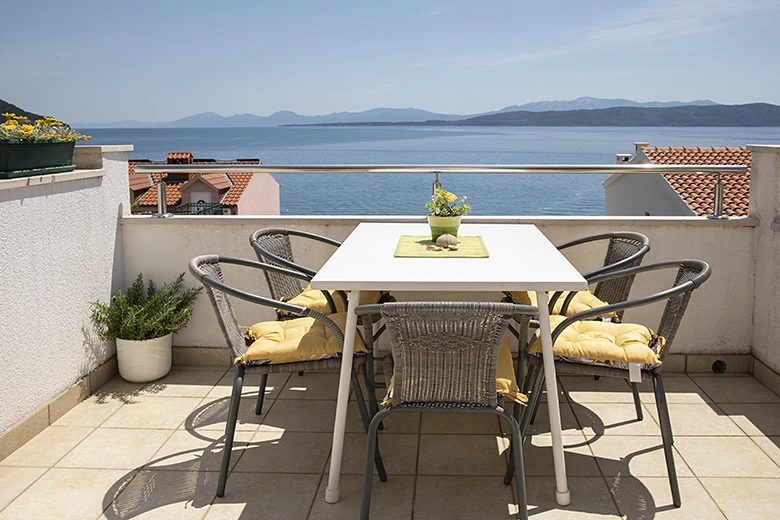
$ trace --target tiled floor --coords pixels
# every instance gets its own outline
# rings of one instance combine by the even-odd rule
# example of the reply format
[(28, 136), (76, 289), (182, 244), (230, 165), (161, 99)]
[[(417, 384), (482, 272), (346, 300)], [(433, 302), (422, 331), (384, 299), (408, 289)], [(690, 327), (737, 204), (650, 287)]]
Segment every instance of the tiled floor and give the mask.
[[(164, 379), (144, 386), (116, 379), (0, 463), (0, 519), (128, 519), (132, 518), (219, 519), (329, 519), (356, 518), (360, 500), (365, 439), (354, 402), (349, 411), (340, 503), (331, 505), (324, 501), (338, 375), (334, 373), (270, 376), (264, 415), (254, 416), (257, 378), (247, 379), (225, 498), (215, 497), (232, 371), (212, 368), (177, 367)], [(628, 384), (619, 380), (562, 377), (562, 418), (572, 504), (564, 509), (556, 505), (546, 406), (542, 407), (524, 449), (531, 518), (719, 519), (776, 519), (780, 512), (780, 399), (750, 376), (704, 376), (667, 375), (665, 381), (676, 440), (674, 447), (683, 507), (673, 509), (652, 392), (648, 381), (641, 386), (645, 420), (637, 422)], [(513, 487), (503, 485), (507, 440), (497, 416), (400, 414), (388, 418), (380, 442), (390, 480), (373, 485), (372, 517), (380, 519), (514, 519)]]

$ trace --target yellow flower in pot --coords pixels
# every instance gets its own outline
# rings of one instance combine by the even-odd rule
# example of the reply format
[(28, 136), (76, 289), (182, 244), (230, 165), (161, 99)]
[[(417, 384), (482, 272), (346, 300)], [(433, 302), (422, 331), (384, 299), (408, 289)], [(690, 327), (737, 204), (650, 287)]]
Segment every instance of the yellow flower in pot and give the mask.
[(456, 237), (459, 228), (461, 217), (466, 214), (471, 210), (471, 206), (467, 204), (465, 196), (459, 197), (453, 193), (441, 188), (436, 188), (430, 202), (426, 203), (426, 206), (429, 211), (428, 220), (431, 230), (431, 236), (434, 243), (438, 237), (444, 234), (450, 234)]

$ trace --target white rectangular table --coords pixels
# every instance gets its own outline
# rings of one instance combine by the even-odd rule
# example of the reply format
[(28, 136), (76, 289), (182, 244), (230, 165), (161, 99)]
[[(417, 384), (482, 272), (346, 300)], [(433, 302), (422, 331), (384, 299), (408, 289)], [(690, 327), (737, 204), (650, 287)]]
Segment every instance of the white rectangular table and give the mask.
[(561, 430), (560, 413), (550, 330), (547, 291), (587, 289), (587, 283), (581, 275), (542, 233), (533, 224), (462, 224), (459, 230), (459, 236), (482, 236), (489, 254), (489, 258), (395, 258), (394, 254), (399, 238), (403, 235), (430, 236), (428, 224), (402, 224), (360, 223), (319, 271), (310, 284), (312, 288), (350, 291), (334, 429), (331, 462), (326, 497), (326, 502), (335, 503), (339, 498), (339, 484), (356, 326), (355, 310), (362, 290), (410, 291), (536, 291), (540, 313), (541, 333), (556, 480), (556, 499), (559, 505), (569, 505), (570, 499), (566, 476)]

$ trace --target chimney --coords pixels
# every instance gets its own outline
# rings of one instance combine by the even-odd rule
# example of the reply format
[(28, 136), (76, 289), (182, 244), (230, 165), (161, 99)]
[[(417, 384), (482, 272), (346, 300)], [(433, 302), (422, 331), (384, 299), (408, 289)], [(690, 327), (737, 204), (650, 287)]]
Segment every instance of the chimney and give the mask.
[(632, 154), (616, 154), (616, 163), (619, 164), (629, 163), (630, 162), (632, 158)]
[(649, 146), (649, 142), (634, 142), (635, 149), (635, 153), (637, 154), (642, 151), (643, 148)]
[[(193, 164), (193, 157), (191, 152), (169, 152), (167, 158), (167, 164)], [(189, 173), (185, 172), (177, 172), (173, 173), (169, 173), (167, 179), (168, 182), (187, 181), (189, 178)]]

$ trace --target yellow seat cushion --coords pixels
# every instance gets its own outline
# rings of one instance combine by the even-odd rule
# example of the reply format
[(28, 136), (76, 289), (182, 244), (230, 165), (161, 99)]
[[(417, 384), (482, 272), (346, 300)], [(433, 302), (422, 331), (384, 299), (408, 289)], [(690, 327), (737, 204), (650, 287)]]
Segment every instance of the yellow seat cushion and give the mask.
[[(330, 314), (331, 312), (326, 298), (321, 290), (314, 290), (307, 286), (301, 294), (285, 301), (291, 304), (311, 309), (326, 314)], [(380, 295), (380, 291), (363, 291), (360, 295), (359, 303), (360, 305), (377, 303)], [(345, 312), (346, 310), (343, 300), (335, 291), (331, 291), (332, 298), (336, 306), (336, 312)], [(283, 310), (280, 314), (284, 314)]]
[[(599, 362), (623, 368), (629, 363), (638, 363), (648, 365), (658, 365), (662, 362), (659, 357), (664, 341), (643, 325), (627, 323), (615, 323), (596, 321), (578, 321), (564, 329), (553, 346), (553, 354), (567, 358), (574, 358), (583, 362)], [(550, 315), (551, 330), (554, 330), (567, 317)], [(542, 353), (541, 339), (537, 338), (528, 351), (535, 354)]]
[[(235, 359), (235, 363), (266, 364), (279, 364), (326, 359), (340, 356), (342, 351), (341, 346), (332, 331), (322, 322), (309, 317), (304, 317), (283, 321), (270, 321), (258, 323), (247, 328), (246, 337), (253, 341), (245, 354)], [(346, 322), (347, 312), (329, 315), (330, 319), (344, 332)], [(360, 336), (356, 334), (354, 352), (367, 352)]]
[[(608, 305), (608, 303), (601, 300), (588, 290), (577, 292), (567, 308), (566, 316), (571, 316), (577, 313), (596, 308)], [(512, 297), (517, 304), (521, 304), (537, 306), (536, 292), (532, 291), (511, 291)], [(563, 304), (570, 291), (564, 291), (556, 301), (551, 314), (558, 315), (562, 313)], [(617, 314), (614, 312), (604, 314), (612, 318), (617, 318)], [(553, 295), (549, 294), (550, 298)]]
[[(499, 352), (496, 370), (496, 393), (502, 395), (516, 403), (526, 405), (528, 400), (526, 395), (521, 392), (517, 384), (514, 363), (510, 349), (509, 334), (505, 334)], [(387, 395), (382, 403), (384, 405), (391, 405), (394, 385), (394, 374), (389, 385)]]

